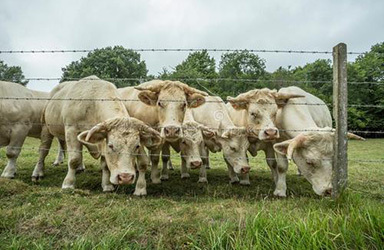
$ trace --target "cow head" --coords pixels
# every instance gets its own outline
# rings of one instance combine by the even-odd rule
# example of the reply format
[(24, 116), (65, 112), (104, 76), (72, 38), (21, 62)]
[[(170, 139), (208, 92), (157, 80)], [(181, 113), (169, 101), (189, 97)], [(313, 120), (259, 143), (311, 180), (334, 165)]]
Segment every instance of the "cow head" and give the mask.
[(239, 95), (235, 98), (228, 96), (227, 100), (235, 110), (245, 110), (246, 114), (245, 123), (250, 135), (256, 137), (260, 140), (274, 140), (280, 137), (279, 132), (275, 124), (276, 115), (279, 107), (282, 107), (290, 98), (305, 97), (303, 96), (294, 94), (290, 95), (278, 93), (276, 90), (271, 90), (267, 88), (255, 89)]
[[(286, 155), (288, 159), (292, 159), (298, 167), (303, 176), (312, 184), (312, 187), (316, 194), (321, 195), (330, 195), (332, 192), (332, 176), (333, 156), (334, 152), (333, 150), (334, 134), (330, 128), (323, 128), (324, 131), (308, 132), (304, 132), (292, 139), (276, 144), (273, 146), (276, 152), (283, 155)], [(348, 133), (348, 138), (365, 140), (364, 139), (351, 133)]]
[(116, 118), (110, 119), (98, 124), (89, 130), (83, 132), (78, 135), (78, 140), (85, 144), (97, 145), (105, 158), (110, 173), (110, 182), (113, 184), (130, 184), (134, 183), (136, 176), (135, 161), (141, 147), (146, 144), (152, 144), (150, 146), (155, 146), (162, 143), (159, 132), (149, 127), (142, 122), (134, 118), (123, 117)]
[(232, 166), (237, 174), (241, 173), (245, 174), (249, 172), (250, 168), (247, 158), (247, 151), (249, 147), (249, 142), (247, 138), (247, 130), (242, 127), (233, 127), (224, 130), (223, 134), (215, 136), (216, 141), (220, 146), (223, 152), (224, 157), (228, 163)]
[(161, 136), (169, 141), (175, 141), (182, 135), (181, 128), (186, 108), (195, 108), (201, 105), (205, 102), (204, 96), (208, 95), (207, 93), (198, 90), (178, 81), (161, 81), (157, 80), (136, 87), (134, 88), (141, 91), (138, 98), (147, 105), (156, 106), (158, 115), (159, 125), (161, 128)]
[(200, 127), (201, 125), (195, 122), (184, 122), (182, 132), (182, 137), (180, 143), (180, 147), (181, 153), (186, 161), (187, 168), (191, 168), (194, 169), (202, 167), (202, 161), (200, 155), (200, 151), (204, 146), (204, 142), (202, 132)]

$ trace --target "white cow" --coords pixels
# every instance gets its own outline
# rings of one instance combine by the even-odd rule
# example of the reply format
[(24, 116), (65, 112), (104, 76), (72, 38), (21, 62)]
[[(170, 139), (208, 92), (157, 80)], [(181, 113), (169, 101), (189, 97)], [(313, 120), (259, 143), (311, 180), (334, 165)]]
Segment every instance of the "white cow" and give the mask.
[[(42, 129), (41, 122), (41, 117), (44, 106), (49, 93), (31, 90), (19, 84), (10, 82), (0, 81), (0, 115), (1, 119), (0, 124), (0, 147), (8, 146), (6, 151), (6, 155), (8, 159), (8, 163), (2, 173), (1, 177), (10, 178), (14, 178), (16, 171), (16, 162), (26, 137), (40, 138)], [(57, 165), (63, 161), (64, 155), (63, 149), (61, 146), (54, 164)], [(50, 144), (45, 150), (47, 155), (50, 147)], [(22, 98), (18, 100), (14, 98)]]
[[(205, 102), (204, 96), (207, 96), (207, 93), (198, 90), (178, 81), (170, 81), (154, 80), (138, 85), (140, 86), (123, 88), (118, 90), (121, 97), (123, 99), (130, 116), (138, 119), (153, 127), (159, 127), (161, 131), (161, 135), (166, 141), (166, 143), (170, 143), (175, 146), (182, 135), (182, 125), (186, 108), (195, 108), (201, 105)], [(153, 183), (161, 183), (160, 174), (158, 169), (159, 155), (162, 147), (150, 149), (150, 156), (152, 164), (151, 171), (151, 179)], [(164, 155), (169, 155), (169, 146), (164, 144)], [(165, 156), (163, 163), (167, 161)]]
[[(212, 149), (219, 147), (223, 151), (223, 155), (229, 171), (229, 175), (231, 183), (240, 182), (236, 174), (241, 174), (242, 179), (239, 184), (245, 185), (249, 185), (249, 178), (248, 173), (250, 168), (246, 154), (249, 146), (249, 142), (247, 138), (247, 132), (245, 128), (236, 126), (231, 119), (224, 103), (220, 97), (214, 96), (207, 96), (205, 104), (192, 110), (193, 116), (195, 121), (202, 124), (207, 127), (218, 132), (209, 140), (212, 144), (206, 144), (207, 148)], [(209, 154), (207, 150), (206, 155)]]
[(74, 188), (76, 169), (82, 161), (82, 145), (86, 146), (94, 158), (100, 157), (103, 175), (102, 182), (103, 191), (113, 191), (114, 185), (134, 183), (136, 178), (136, 158), (139, 175), (134, 195), (146, 195), (145, 171), (148, 164), (148, 159), (144, 150), (143, 145), (149, 146), (161, 143), (160, 133), (136, 119), (130, 118), (126, 109), (120, 100), (116, 88), (112, 83), (101, 80), (92, 75), (77, 82), (61, 83), (57, 88), (51, 100), (47, 102), (43, 118), (49, 135), (54, 136), (66, 141), (68, 153), (68, 171), (61, 188)]
[[(304, 98), (294, 99), (290, 99), (287, 104), (278, 112), (276, 121), (280, 130), (282, 131), (282, 138), (287, 140), (283, 142), (275, 144), (274, 148), (280, 158), (285, 156), (289, 159), (293, 159), (303, 176), (310, 182), (315, 193), (319, 195), (330, 195), (332, 191), (332, 183), (333, 147), (334, 133), (331, 128), (332, 126), (332, 120), (330, 112), (325, 103), (315, 96), (297, 87), (287, 87), (279, 90), (279, 93), (286, 94), (294, 94), (306, 96)], [(349, 133), (347, 137), (357, 139), (364, 139), (353, 134)], [(286, 160), (281, 162), (287, 164)]]
[(274, 195), (285, 197), (286, 195), (286, 185), (285, 181), (286, 173), (286, 164), (277, 164), (275, 157), (275, 153), (273, 148), (273, 144), (280, 136), (279, 130), (277, 129), (276, 122), (276, 115), (280, 107), (283, 107), (289, 99), (294, 98), (303, 97), (303, 95), (294, 94), (285, 94), (279, 93), (275, 90), (271, 90), (267, 88), (256, 89), (240, 94), (236, 98), (230, 97), (226, 98), (229, 102), (226, 106), (233, 122), (238, 126), (242, 126), (246, 127), (249, 134), (250, 147), (248, 149), (252, 156), (256, 156), (259, 150), (263, 150), (265, 153), (267, 163), (271, 170), (275, 181), (275, 186)]

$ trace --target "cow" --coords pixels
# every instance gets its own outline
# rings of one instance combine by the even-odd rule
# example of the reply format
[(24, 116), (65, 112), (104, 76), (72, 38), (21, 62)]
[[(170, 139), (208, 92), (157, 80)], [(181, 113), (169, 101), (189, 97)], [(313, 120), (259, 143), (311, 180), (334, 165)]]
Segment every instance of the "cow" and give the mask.
[(215, 131), (215, 135), (210, 137), (210, 143), (205, 144), (207, 147), (205, 155), (209, 154), (208, 149), (216, 152), (218, 148), (223, 151), (223, 155), (229, 171), (230, 183), (235, 183), (240, 181), (237, 174), (241, 174), (242, 179), (239, 184), (244, 185), (249, 185), (249, 179), (248, 175), (250, 168), (246, 154), (249, 146), (249, 142), (247, 138), (247, 128), (235, 126), (229, 115), (225, 104), (221, 98), (216, 96), (208, 96), (204, 105), (193, 109), (192, 110), (193, 117), (195, 121)]
[(168, 166), (171, 165), (170, 154), (170, 145), (172, 144), (172, 146), (176, 151), (181, 153), (182, 164), (181, 167), (181, 178), (183, 179), (191, 177), (188, 172), (189, 169), (200, 169), (199, 178), (198, 183), (207, 183), (206, 168), (208, 161), (208, 155), (206, 155), (206, 147), (205, 142), (211, 139), (215, 132), (207, 127), (203, 125), (196, 122), (193, 117), (191, 109), (187, 108), (183, 122), (182, 127), (182, 135), (175, 145), (175, 143), (165, 143), (162, 150), (162, 157), (163, 165), (161, 179), (166, 181), (168, 178)]
[[(276, 120), (278, 127), (282, 132), (282, 139), (285, 141), (274, 144), (273, 148), (277, 153), (278, 158), (285, 158), (292, 159), (298, 167), (303, 176), (310, 182), (314, 191), (318, 195), (330, 195), (332, 192), (332, 182), (333, 150), (334, 132), (332, 128), (332, 120), (330, 112), (326, 105), (322, 100), (298, 87), (289, 87), (280, 89), (278, 93), (285, 95), (303, 95), (303, 98), (288, 100), (287, 104), (277, 113)], [(348, 138), (364, 140), (363, 138), (348, 132)], [(285, 165), (284, 169), (288, 164), (286, 160), (280, 162)]]
[(146, 125), (137, 119), (129, 117), (127, 110), (119, 98), (116, 87), (111, 83), (100, 79), (95, 76), (91, 76), (75, 82), (61, 83), (53, 96), (46, 104), (43, 119), (47, 133), (47, 137), (54, 136), (66, 142), (68, 153), (68, 171), (62, 185), (62, 189), (73, 189), (75, 185), (75, 178), (76, 169), (82, 161), (82, 145), (86, 146), (94, 158), (99, 158), (102, 170), (102, 186), (104, 192), (113, 191), (115, 185), (133, 184), (136, 179), (136, 164), (139, 174), (134, 195), (146, 195), (145, 171), (149, 162), (143, 146), (150, 146), (162, 143), (159, 132)]
[[(205, 98), (208, 94), (202, 91), (198, 90), (178, 81), (173, 81), (154, 80), (146, 82), (134, 87), (129, 87), (118, 89), (119, 93), (124, 102), (130, 116), (138, 119), (153, 127), (159, 127), (161, 135), (165, 142), (175, 144), (182, 136), (182, 124), (186, 109), (189, 108), (193, 109), (200, 106), (205, 102)], [(153, 183), (161, 183), (160, 174), (158, 169), (159, 155), (162, 147), (150, 149), (150, 156), (152, 165), (151, 170), (151, 179)], [(164, 154), (168, 154), (165, 148)]]
[(277, 164), (273, 147), (273, 143), (280, 137), (280, 132), (276, 125), (276, 121), (275, 121), (278, 110), (286, 104), (289, 99), (294, 98), (299, 98), (304, 96), (295, 93), (289, 94), (278, 93), (276, 90), (271, 90), (267, 88), (261, 89), (254, 89), (244, 93), (240, 94), (236, 97), (227, 97), (228, 102), (226, 105), (229, 115), (236, 126), (242, 126), (246, 127), (249, 135), (250, 146), (248, 150), (252, 156), (256, 156), (258, 151), (262, 149), (265, 153), (267, 163), (270, 168), (274, 178), (275, 186), (274, 195), (285, 197), (286, 195), (286, 187), (285, 180), (286, 170), (284, 164)]
[[(46, 100), (49, 96), (49, 93), (31, 90), (17, 83), (0, 81), (0, 115), (1, 119), (0, 124), (0, 147), (8, 146), (6, 151), (6, 155), (8, 159), (8, 163), (2, 173), (1, 177), (8, 178), (14, 178), (16, 173), (16, 162), (26, 137), (41, 138), (42, 125), (40, 120)], [(62, 142), (60, 142), (61, 147), (58, 152), (54, 165), (58, 165), (63, 162), (64, 154), (64, 146)], [(45, 149), (47, 155), (50, 147)]]

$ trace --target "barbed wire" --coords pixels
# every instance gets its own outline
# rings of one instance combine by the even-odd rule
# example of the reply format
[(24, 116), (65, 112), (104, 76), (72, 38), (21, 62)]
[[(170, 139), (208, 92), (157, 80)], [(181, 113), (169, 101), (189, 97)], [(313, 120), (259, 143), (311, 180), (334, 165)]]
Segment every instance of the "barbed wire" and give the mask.
[[(334, 53), (332, 51), (310, 50), (298, 50), (264, 49), (236, 49), (214, 48), (131, 48), (130, 50), (137, 52), (199, 52), (203, 51), (212, 52), (239, 52), (246, 51), (252, 53), (273, 53), (296, 54), (323, 54), (330, 55)], [(99, 49), (52, 49), (48, 50), (44, 49), (37, 49), (35, 50), (0, 50), (0, 54), (37, 54), (41, 53), (45, 54), (52, 53), (87, 53), (92, 52)], [(361, 55), (369, 52), (359, 52), (351, 51), (346, 54), (353, 55)], [(380, 54), (382, 53), (374, 52)]]
[[(268, 158), (268, 157), (256, 159), (255, 157), (226, 157), (223, 155), (214, 154), (214, 155), (211, 154), (207, 157), (199, 155), (183, 155), (178, 153), (174, 154), (150, 153), (144, 154), (128, 152), (114, 152), (114, 154), (121, 155), (141, 156), (149, 157), (153, 156), (158, 157), (170, 157), (168, 158), (175, 157), (199, 157), (202, 159), (222, 159), (224, 158), (229, 160), (233, 159), (238, 160), (242, 159), (253, 160), (261, 160), (259, 161), (268, 160), (278, 160), (280, 159), (287, 160), (287, 158), (278, 157), (274, 158)], [(357, 158), (347, 159), (352, 162), (369, 163), (384, 163), (384, 159), (378, 158), (365, 158), (361, 159)], [(10, 147), (13, 149), (18, 149), (30, 151), (40, 151), (38, 150), (46, 151), (50, 151), (51, 148), (27, 147)], [(100, 151), (78, 150), (68, 150), (64, 150), (67, 154), (68, 152), (77, 153), (82, 153), (86, 152), (90, 154), (93, 153), (100, 153)], [(304, 158), (307, 160), (333, 160), (333, 158)]]
[[(92, 102), (96, 101), (105, 102), (114, 102), (118, 101), (125, 102), (141, 102), (141, 100), (137, 99), (112, 98), (61, 98), (39, 97), (0, 97), (0, 100), (16, 100), (39, 101), (85, 101)], [(288, 102), (283, 105), (295, 105), (302, 106), (300, 105), (315, 106), (326, 106), (331, 107), (334, 105), (330, 103), (312, 103)], [(376, 105), (354, 104), (349, 104), (346, 106), (350, 107), (371, 108), (384, 108), (384, 105)], [(254, 103), (262, 105), (277, 105), (277, 102), (265, 102), (249, 101), (246, 103)], [(169, 100), (162, 100), (162, 102), (179, 103), (185, 103), (185, 100), (167, 99)], [(206, 100), (205, 103), (222, 103), (226, 104), (226, 102), (222, 100)]]
[[(57, 127), (73, 126), (74, 127), (84, 127), (88, 128), (92, 127), (96, 125), (96, 123), (86, 123), (66, 124), (60, 123), (52, 124), (54, 123), (33, 122), (0, 122), (0, 125), (33, 125), (44, 126), (42, 125)], [(241, 127), (233, 128), (234, 127), (228, 128), (218, 128), (214, 127), (204, 126), (206, 128), (211, 130), (224, 131), (233, 131), (242, 130), (246, 129), (248, 133), (253, 133), (257, 132), (264, 131), (264, 129), (253, 129)], [(331, 129), (277, 129), (281, 132), (321, 132), (325, 133), (330, 132), (335, 132)], [(361, 133), (372, 134), (384, 134), (384, 131), (355, 130), (351, 130), (347, 132), (354, 133), (358, 133), (363, 134)], [(146, 125), (150, 127), (156, 129), (161, 129), (166, 128), (166, 126)], [(189, 125), (182, 125), (181, 128), (184, 129), (190, 129)]]
[[(236, 78), (194, 78), (182, 77), (174, 78), (171, 77), (166, 79), (158, 78), (103, 78), (102, 80), (111, 81), (135, 81), (140, 82), (154, 80), (162, 80), (185, 81), (203, 81), (208, 82), (229, 81), (240, 82), (257, 83), (261, 83), (265, 82), (283, 84), (291, 84), (296, 83), (301, 84), (305, 84), (309, 83), (314, 84), (333, 83), (333, 80), (296, 80), (274, 79), (247, 78), (246, 79)], [(78, 81), (84, 78), (59, 77), (29, 77), (24, 80), (33, 81)], [(354, 85), (370, 84), (373, 85), (384, 85), (384, 82), (362, 81), (352, 81), (347, 84)], [(100, 80), (101, 79), (97, 79), (86, 79), (89, 80)]]

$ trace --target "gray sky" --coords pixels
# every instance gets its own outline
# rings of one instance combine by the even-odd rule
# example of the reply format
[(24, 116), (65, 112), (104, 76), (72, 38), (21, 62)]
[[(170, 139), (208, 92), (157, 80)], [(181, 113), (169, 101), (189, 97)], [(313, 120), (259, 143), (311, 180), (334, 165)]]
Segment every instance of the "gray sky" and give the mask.
[[(328, 0), (298, 0), (286, 1), (264, 0), (260, 1), (244, 0), (231, 1), (223, 0), (201, 0), (123, 1), (111, 0), (107, 1), (57, 0), (53, 1), (33, 0), (0, 0), (0, 50), (59, 49), (90, 49), (116, 45), (122, 45), (127, 48), (215, 48), (256, 49), (331, 50), (333, 46), (340, 42), (346, 42), (349, 51), (368, 51), (373, 44), (384, 41), (384, 0), (349, 1), (345, 0), (332, 1)], [(26, 77), (60, 77), (62, 67), (87, 54), (75, 53), (59, 54), (0, 54), (0, 59), (11, 65), (20, 65)], [(151, 74), (156, 74), (164, 67), (173, 67), (185, 59), (188, 53), (174, 52), (141, 53)], [(303, 65), (318, 58), (331, 58), (319, 55), (266, 54), (258, 54), (267, 61), (267, 70), (271, 71), (280, 66), (291, 66)], [(58, 82), (30, 81), (28, 88), (48, 91), (54, 87)], [(218, 61), (221, 53), (210, 53)], [(349, 61), (356, 57), (350, 56)]]

